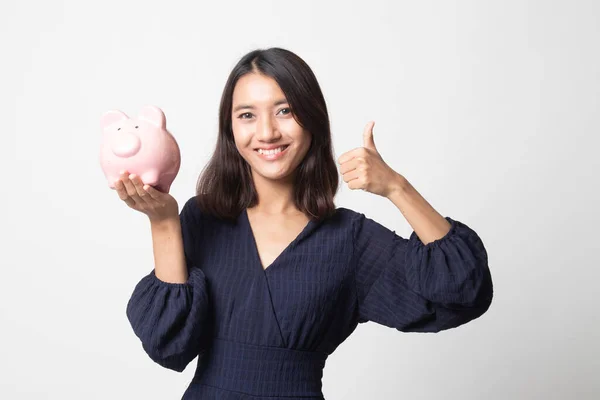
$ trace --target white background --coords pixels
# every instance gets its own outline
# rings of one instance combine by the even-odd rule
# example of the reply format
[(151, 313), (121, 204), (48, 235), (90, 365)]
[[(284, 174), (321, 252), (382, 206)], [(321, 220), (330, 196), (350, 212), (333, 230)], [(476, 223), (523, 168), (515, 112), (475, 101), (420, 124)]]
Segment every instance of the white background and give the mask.
[[(181, 205), (193, 195), (198, 175), (215, 146), (219, 99), (228, 74), (242, 55), (255, 48), (284, 47), (300, 55), (316, 73), (329, 106), (336, 157), (362, 144), (363, 126), (375, 119), (374, 139), (386, 163), (407, 178), (441, 214), (460, 220), (476, 230), (486, 245), (495, 286), (495, 299), (487, 314), (463, 327), (437, 334), (406, 334), (371, 322), (362, 326), (328, 358), (322, 386), (326, 399), (596, 399), (600, 397), (600, 319), (598, 309), (599, 146), (600, 4), (594, 1), (322, 1), (112, 1), (1, 1), (0, 6), (0, 150), (1, 184), (0, 399), (178, 399), (193, 376), (196, 360), (181, 374), (163, 368), (149, 360), (126, 319), (125, 306), (137, 281), (154, 267), (148, 218), (128, 208), (107, 185), (98, 162), (100, 136), (99, 117), (108, 109), (119, 109), (135, 117), (142, 104), (161, 106), (182, 151), (182, 166), (171, 192)], [(407, 238), (412, 228), (389, 200), (342, 184), (335, 204), (360, 211)]]

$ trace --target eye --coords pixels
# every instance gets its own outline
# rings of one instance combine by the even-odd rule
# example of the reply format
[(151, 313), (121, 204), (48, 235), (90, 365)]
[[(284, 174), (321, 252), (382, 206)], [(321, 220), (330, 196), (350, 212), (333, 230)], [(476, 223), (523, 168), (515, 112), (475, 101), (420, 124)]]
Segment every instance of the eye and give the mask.
[(135, 126), (136, 130), (139, 126)]
[(121, 130), (120, 126), (117, 130), (119, 130), (117, 131)]
[(243, 116), (249, 115), (247, 116), (251, 116), (253, 115), (249, 112), (245, 112), (247, 113), (243, 113), (238, 116), (238, 118), (243, 119), (247, 119), (251, 117), (246, 118)]
[(285, 110), (287, 110), (287, 112), (283, 114), (286, 115), (290, 113), (291, 113), (291, 109), (288, 107), (286, 108), (284, 108), (279, 111), (281, 112)]

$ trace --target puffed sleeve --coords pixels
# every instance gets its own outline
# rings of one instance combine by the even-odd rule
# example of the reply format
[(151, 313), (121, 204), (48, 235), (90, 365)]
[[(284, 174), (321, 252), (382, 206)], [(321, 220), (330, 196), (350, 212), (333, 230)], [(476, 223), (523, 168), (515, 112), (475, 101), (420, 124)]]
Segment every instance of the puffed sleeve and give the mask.
[(408, 240), (360, 213), (353, 221), (354, 255), (358, 316), (358, 323), (372, 321), (405, 332), (436, 332), (457, 327), (481, 316), (490, 306), (493, 294), (493, 286), (485, 248), (477, 233), (466, 225), (449, 217), (444, 217), (451, 225), (449, 232), (443, 237), (425, 245), (413, 231)]
[(201, 238), (197, 211), (191, 197), (180, 211), (180, 217), (184, 247), (185, 258), (188, 270), (188, 281), (184, 283), (171, 283), (163, 281), (156, 277), (154, 268), (148, 275), (143, 277), (135, 287), (126, 308), (126, 315), (136, 335), (141, 341), (143, 348), (150, 358), (163, 367), (180, 372), (197, 356), (202, 349), (208, 305), (208, 300), (205, 276), (203, 272), (194, 262), (194, 253)]

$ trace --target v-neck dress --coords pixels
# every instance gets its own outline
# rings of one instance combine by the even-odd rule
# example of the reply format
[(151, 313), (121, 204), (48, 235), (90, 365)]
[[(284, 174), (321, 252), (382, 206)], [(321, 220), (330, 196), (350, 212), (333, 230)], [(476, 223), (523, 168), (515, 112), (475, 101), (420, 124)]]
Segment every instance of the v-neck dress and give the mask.
[(445, 217), (452, 227), (444, 237), (424, 245), (413, 230), (408, 240), (361, 213), (339, 206), (333, 216), (320, 221), (310, 220), (302, 231), (265, 270), (262, 266), (247, 213), (242, 211), (236, 221), (227, 221), (202, 213), (193, 196), (183, 206), (180, 215), (185, 255), (189, 276), (187, 283), (169, 283), (157, 278), (153, 269), (138, 282), (127, 304), (126, 315), (145, 352), (153, 361), (166, 368), (180, 372), (197, 356), (195, 375), (181, 399), (264, 400), (323, 399), (322, 378), (327, 357), (362, 323), (370, 321), (404, 332), (436, 332), (457, 327), (479, 317), (488, 310), (494, 294), (485, 245), (475, 231), (460, 221)]

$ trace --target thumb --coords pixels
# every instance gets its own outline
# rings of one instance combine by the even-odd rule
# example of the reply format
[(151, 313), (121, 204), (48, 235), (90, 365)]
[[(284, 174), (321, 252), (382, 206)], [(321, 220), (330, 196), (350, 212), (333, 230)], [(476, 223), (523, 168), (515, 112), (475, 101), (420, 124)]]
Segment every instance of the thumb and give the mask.
[(371, 149), (377, 151), (374, 141), (373, 134), (373, 128), (375, 123), (374, 121), (370, 121), (365, 127), (363, 133), (363, 147)]

